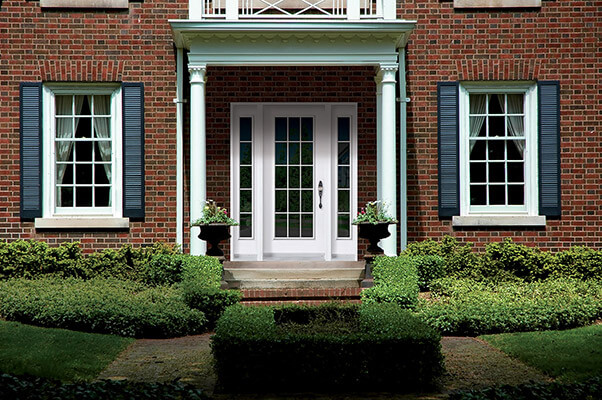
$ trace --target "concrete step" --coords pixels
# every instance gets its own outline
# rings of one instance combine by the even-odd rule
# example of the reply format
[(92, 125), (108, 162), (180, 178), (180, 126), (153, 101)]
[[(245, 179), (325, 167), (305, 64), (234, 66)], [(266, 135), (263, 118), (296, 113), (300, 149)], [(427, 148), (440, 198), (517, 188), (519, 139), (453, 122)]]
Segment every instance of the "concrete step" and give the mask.
[(336, 261), (332, 262), (318, 261), (284, 261), (250, 262), (224, 262), (224, 279), (230, 288), (355, 288), (359, 287), (364, 273), (364, 263), (351, 261)]

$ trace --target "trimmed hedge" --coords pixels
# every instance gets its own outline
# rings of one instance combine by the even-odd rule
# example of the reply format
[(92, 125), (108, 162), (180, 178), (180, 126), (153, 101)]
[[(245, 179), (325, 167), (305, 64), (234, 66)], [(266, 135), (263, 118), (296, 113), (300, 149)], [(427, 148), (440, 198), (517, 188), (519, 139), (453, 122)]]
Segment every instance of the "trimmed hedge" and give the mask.
[(22, 400), (39, 399), (82, 400), (115, 399), (126, 399), (149, 400), (161, 399), (170, 400), (209, 400), (208, 396), (203, 393), (201, 389), (180, 382), (166, 383), (145, 383), (126, 381), (115, 381), (107, 380), (87, 383), (85, 382), (69, 384), (64, 384), (59, 381), (31, 376), (14, 376), (6, 374), (0, 374), (0, 399)]
[(150, 247), (136, 249), (128, 244), (116, 250), (110, 249), (84, 255), (78, 242), (64, 243), (57, 247), (51, 247), (44, 242), (19, 240), (12, 242), (0, 242), (0, 280), (23, 277), (32, 279), (48, 275), (86, 279), (106, 277), (142, 282), (152, 286), (169, 285), (189, 279), (200, 279), (205, 286), (220, 289), (222, 266), (215, 257), (195, 256), (180, 254), (179, 248), (161, 243), (157, 243)]
[(73, 278), (46, 277), (37, 280), (15, 279), (0, 282), (0, 315), (6, 319), (42, 326), (138, 337), (172, 337), (203, 332), (207, 321), (204, 315), (201, 311), (191, 309), (182, 301), (180, 293), (174, 288), (166, 287), (149, 288), (139, 283), (114, 279), (96, 278), (85, 281)]
[(411, 257), (393, 257), (382, 256), (375, 257), (372, 272), (374, 279), (374, 287), (362, 290), (361, 297), (363, 303), (394, 303), (406, 308), (413, 309), (417, 304), (419, 289), (417, 268)]
[(239, 302), (242, 298), (242, 293), (237, 290), (223, 290), (210, 287), (206, 287), (201, 280), (185, 280), (180, 286), (184, 302), (191, 308), (203, 312), (208, 322), (208, 329), (214, 328), (215, 324), (226, 308)]
[(579, 246), (563, 251), (555, 253), (542, 251), (538, 248), (515, 243), (509, 237), (501, 242), (489, 243), (485, 248), (485, 252), (479, 253), (473, 252), (472, 243), (460, 244), (454, 237), (446, 236), (438, 243), (431, 239), (420, 242), (410, 243), (402, 255), (419, 256), (441, 256), (444, 260), (445, 277), (466, 278), (478, 280), (489, 280), (497, 282), (512, 281), (524, 281), (528, 282), (545, 280), (551, 278), (571, 278), (583, 280), (602, 280), (602, 250), (595, 250)]
[(562, 329), (566, 329), (589, 324), (602, 316), (602, 283), (591, 281), (586, 282), (572, 279), (552, 280), (543, 282), (494, 284), (463, 279), (446, 278), (432, 283), (432, 300), (421, 302), (417, 310), (418, 314), (423, 321), (445, 335), (476, 335), (494, 333)]
[(334, 391), (363, 391), (370, 390), (407, 391), (427, 388), (433, 385), (443, 369), (439, 335), (432, 329), (422, 323), (408, 311), (394, 304), (332, 305), (317, 307), (283, 306), (274, 308), (233, 306), (227, 309), (217, 324), (216, 333), (212, 338), (212, 346), (219, 383), (225, 391), (307, 391), (311, 390)]
[(450, 393), (449, 400), (499, 400), (503, 399), (522, 400), (591, 400), (602, 399), (602, 377), (595, 377), (581, 383), (563, 383), (559, 382), (545, 383), (532, 383), (515, 386), (508, 385), (477, 390), (464, 390)]

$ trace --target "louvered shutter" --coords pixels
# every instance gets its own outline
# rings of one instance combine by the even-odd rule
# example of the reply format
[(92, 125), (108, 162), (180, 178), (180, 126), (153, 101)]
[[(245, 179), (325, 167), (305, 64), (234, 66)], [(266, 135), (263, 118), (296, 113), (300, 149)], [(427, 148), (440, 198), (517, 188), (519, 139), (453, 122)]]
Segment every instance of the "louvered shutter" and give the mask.
[(122, 83), (123, 125), (123, 213), (124, 217), (142, 219), (145, 215), (144, 159), (144, 88), (143, 83)]
[(561, 213), (560, 156), (560, 129), (559, 82), (555, 81), (543, 81), (538, 83), (538, 111), (539, 150), (538, 154), (539, 174), (539, 214), (550, 217), (559, 217)]
[(459, 215), (460, 211), (459, 180), (459, 86), (458, 82), (439, 82), (437, 86), (438, 100), (438, 162), (439, 184), (439, 217), (445, 217)]
[(37, 217), (42, 217), (43, 210), (42, 205), (42, 148), (43, 144), (42, 129), (42, 84), (38, 82), (25, 82), (20, 84), (20, 207), (20, 217), (25, 220), (32, 220)]

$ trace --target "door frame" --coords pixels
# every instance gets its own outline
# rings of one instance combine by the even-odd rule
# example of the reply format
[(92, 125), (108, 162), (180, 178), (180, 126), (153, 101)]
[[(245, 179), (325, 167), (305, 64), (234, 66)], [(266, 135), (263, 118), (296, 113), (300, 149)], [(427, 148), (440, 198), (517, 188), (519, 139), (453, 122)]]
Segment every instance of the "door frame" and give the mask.
[[(232, 230), (230, 259), (234, 261), (243, 260), (264, 261), (264, 249), (265, 229), (259, 229), (265, 220), (264, 207), (264, 160), (265, 156), (263, 131), (264, 125), (264, 118), (278, 108), (305, 107), (322, 108), (327, 120), (330, 124), (331, 170), (329, 174), (334, 186), (337, 178), (337, 150), (338, 145), (337, 122), (339, 117), (350, 117), (351, 124), (350, 131), (351, 144), (350, 149), (351, 164), (350, 173), (351, 196), (350, 203), (350, 215), (352, 219), (357, 208), (358, 154), (357, 103), (307, 103), (263, 102), (259, 103), (231, 103), (230, 112), (230, 184), (231, 216), (240, 222), (239, 203), (239, 169), (240, 135), (239, 125), (241, 117), (250, 117), (252, 121), (252, 162), (252, 236), (248, 238), (240, 238), (240, 230), (236, 226)], [(337, 238), (337, 190), (333, 187), (330, 191), (332, 199), (328, 199), (323, 203), (329, 208), (327, 243), (323, 260), (357, 260), (357, 230), (355, 226), (350, 226), (350, 238)], [(287, 259), (284, 253), (281, 259)]]

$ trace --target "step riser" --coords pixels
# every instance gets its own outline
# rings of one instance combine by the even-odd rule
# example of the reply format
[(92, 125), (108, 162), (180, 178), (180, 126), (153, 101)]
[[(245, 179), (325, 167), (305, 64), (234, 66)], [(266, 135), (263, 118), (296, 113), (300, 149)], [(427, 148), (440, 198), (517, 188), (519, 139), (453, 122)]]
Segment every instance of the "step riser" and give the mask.
[(360, 285), (360, 279), (321, 279), (309, 280), (305, 279), (299, 280), (291, 280), (279, 279), (277, 280), (263, 279), (261, 280), (225, 280), (228, 284), (229, 288), (252, 289), (264, 289), (279, 288), (286, 289), (309, 288), (358, 288)]
[(268, 280), (281, 279), (287, 280), (298, 279), (305, 279), (309, 280), (322, 279), (362, 279), (363, 269), (295, 269), (240, 269), (224, 269), (224, 276), (225, 280), (257, 280), (264, 279)]

